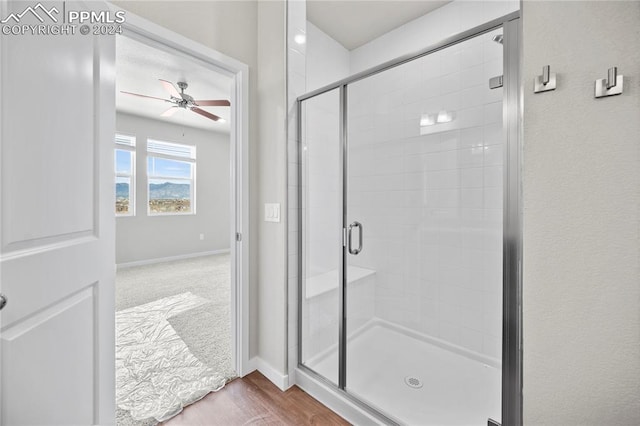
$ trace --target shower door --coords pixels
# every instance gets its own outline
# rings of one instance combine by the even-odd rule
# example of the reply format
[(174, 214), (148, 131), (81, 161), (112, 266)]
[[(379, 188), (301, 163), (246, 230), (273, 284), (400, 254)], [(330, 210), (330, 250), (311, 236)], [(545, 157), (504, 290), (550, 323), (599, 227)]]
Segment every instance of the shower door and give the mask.
[[(504, 26), (495, 23), (409, 59), (356, 76), (300, 98), (300, 211), (299, 366), (387, 423), (431, 425), (486, 425), (489, 418), (500, 423), (504, 388), (508, 417), (516, 419), (519, 414), (518, 350), (518, 303), (503, 310), (503, 280), (519, 287), (518, 250), (517, 226), (518, 167), (517, 116), (517, 19), (505, 17)], [(504, 72), (503, 35), (509, 42), (511, 72)], [(511, 248), (503, 248), (503, 229), (507, 230)], [(504, 94), (510, 106), (503, 105), (502, 75), (506, 84)], [(508, 292), (505, 299), (519, 301), (518, 296)], [(502, 362), (509, 361), (504, 380)], [(517, 197), (504, 197), (505, 188)], [(502, 341), (511, 342), (503, 352)]]
[(483, 425), (490, 418), (500, 421), (501, 394), (502, 244), (503, 171), (502, 88), (489, 88), (489, 79), (503, 74), (502, 45), (492, 40), (503, 30), (498, 29), (349, 84), (346, 93), (346, 232), (346, 390), (399, 423), (441, 425)]
[(340, 124), (340, 89), (334, 89), (309, 99), (302, 104), (300, 129), (302, 135), (300, 148), (301, 172), (301, 186), (306, 189), (301, 194), (301, 221), (302, 260), (299, 273), (304, 284), (300, 289), (299, 295), (300, 321), (299, 326), (300, 362), (320, 374), (334, 385), (338, 385), (338, 347), (340, 322), (340, 300), (342, 237), (342, 178)]

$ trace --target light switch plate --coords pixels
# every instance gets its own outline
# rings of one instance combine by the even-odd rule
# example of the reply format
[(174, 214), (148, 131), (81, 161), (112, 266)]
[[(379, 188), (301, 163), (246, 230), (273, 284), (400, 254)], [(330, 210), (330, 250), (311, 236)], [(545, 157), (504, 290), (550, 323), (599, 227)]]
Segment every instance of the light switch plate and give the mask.
[(264, 217), (265, 222), (280, 222), (280, 204), (278, 203), (265, 203), (265, 219)]

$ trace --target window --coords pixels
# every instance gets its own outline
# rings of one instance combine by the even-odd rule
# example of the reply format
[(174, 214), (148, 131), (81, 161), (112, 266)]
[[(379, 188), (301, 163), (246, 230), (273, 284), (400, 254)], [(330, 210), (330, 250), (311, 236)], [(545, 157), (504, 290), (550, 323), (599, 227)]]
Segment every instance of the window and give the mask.
[(116, 197), (115, 212), (117, 216), (131, 216), (135, 214), (135, 160), (136, 138), (131, 136), (116, 134), (115, 139), (116, 148), (115, 149), (115, 193)]
[(148, 211), (150, 215), (177, 214), (195, 214), (195, 180), (196, 150), (195, 146), (153, 140), (149, 139), (147, 143), (148, 165), (147, 171), (148, 177)]

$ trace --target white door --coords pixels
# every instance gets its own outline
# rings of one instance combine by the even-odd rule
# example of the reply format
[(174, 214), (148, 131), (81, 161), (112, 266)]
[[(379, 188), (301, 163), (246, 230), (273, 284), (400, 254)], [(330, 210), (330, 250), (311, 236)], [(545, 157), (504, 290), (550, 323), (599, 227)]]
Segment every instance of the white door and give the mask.
[[(114, 249), (113, 141), (115, 112), (114, 99), (114, 36), (81, 35), (76, 27), (76, 35), (54, 35), (0, 34), (0, 252), (1, 292), (9, 299), (0, 316), (1, 369), (0, 373), (1, 425), (109, 424), (114, 422)], [(62, 11), (83, 6), (69, 2), (36, 2), (1, 2), (3, 25), (39, 24), (36, 14), (49, 25), (60, 23)], [(107, 9), (101, 4), (91, 3), (92, 10)]]

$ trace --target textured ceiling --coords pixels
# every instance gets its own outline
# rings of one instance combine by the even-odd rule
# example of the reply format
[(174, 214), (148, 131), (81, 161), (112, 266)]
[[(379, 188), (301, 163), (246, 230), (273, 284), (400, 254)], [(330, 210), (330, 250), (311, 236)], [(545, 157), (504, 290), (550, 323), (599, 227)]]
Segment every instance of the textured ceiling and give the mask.
[(418, 0), (344, 0), (340, 1), (330, 0), (307, 0), (307, 19), (349, 50), (354, 49), (404, 24), (436, 9), (452, 1)]
[(184, 92), (198, 99), (230, 99), (232, 79), (194, 60), (183, 58), (149, 46), (125, 36), (118, 36), (116, 44), (116, 110), (181, 125), (229, 133), (230, 107), (201, 107), (205, 110), (226, 119), (225, 123), (215, 122), (188, 110), (180, 110), (170, 117), (159, 116), (172, 106), (168, 103), (158, 100), (141, 98), (123, 94), (119, 91), (126, 91), (166, 99), (170, 96), (158, 80), (163, 79), (176, 83), (182, 80), (190, 85)]

